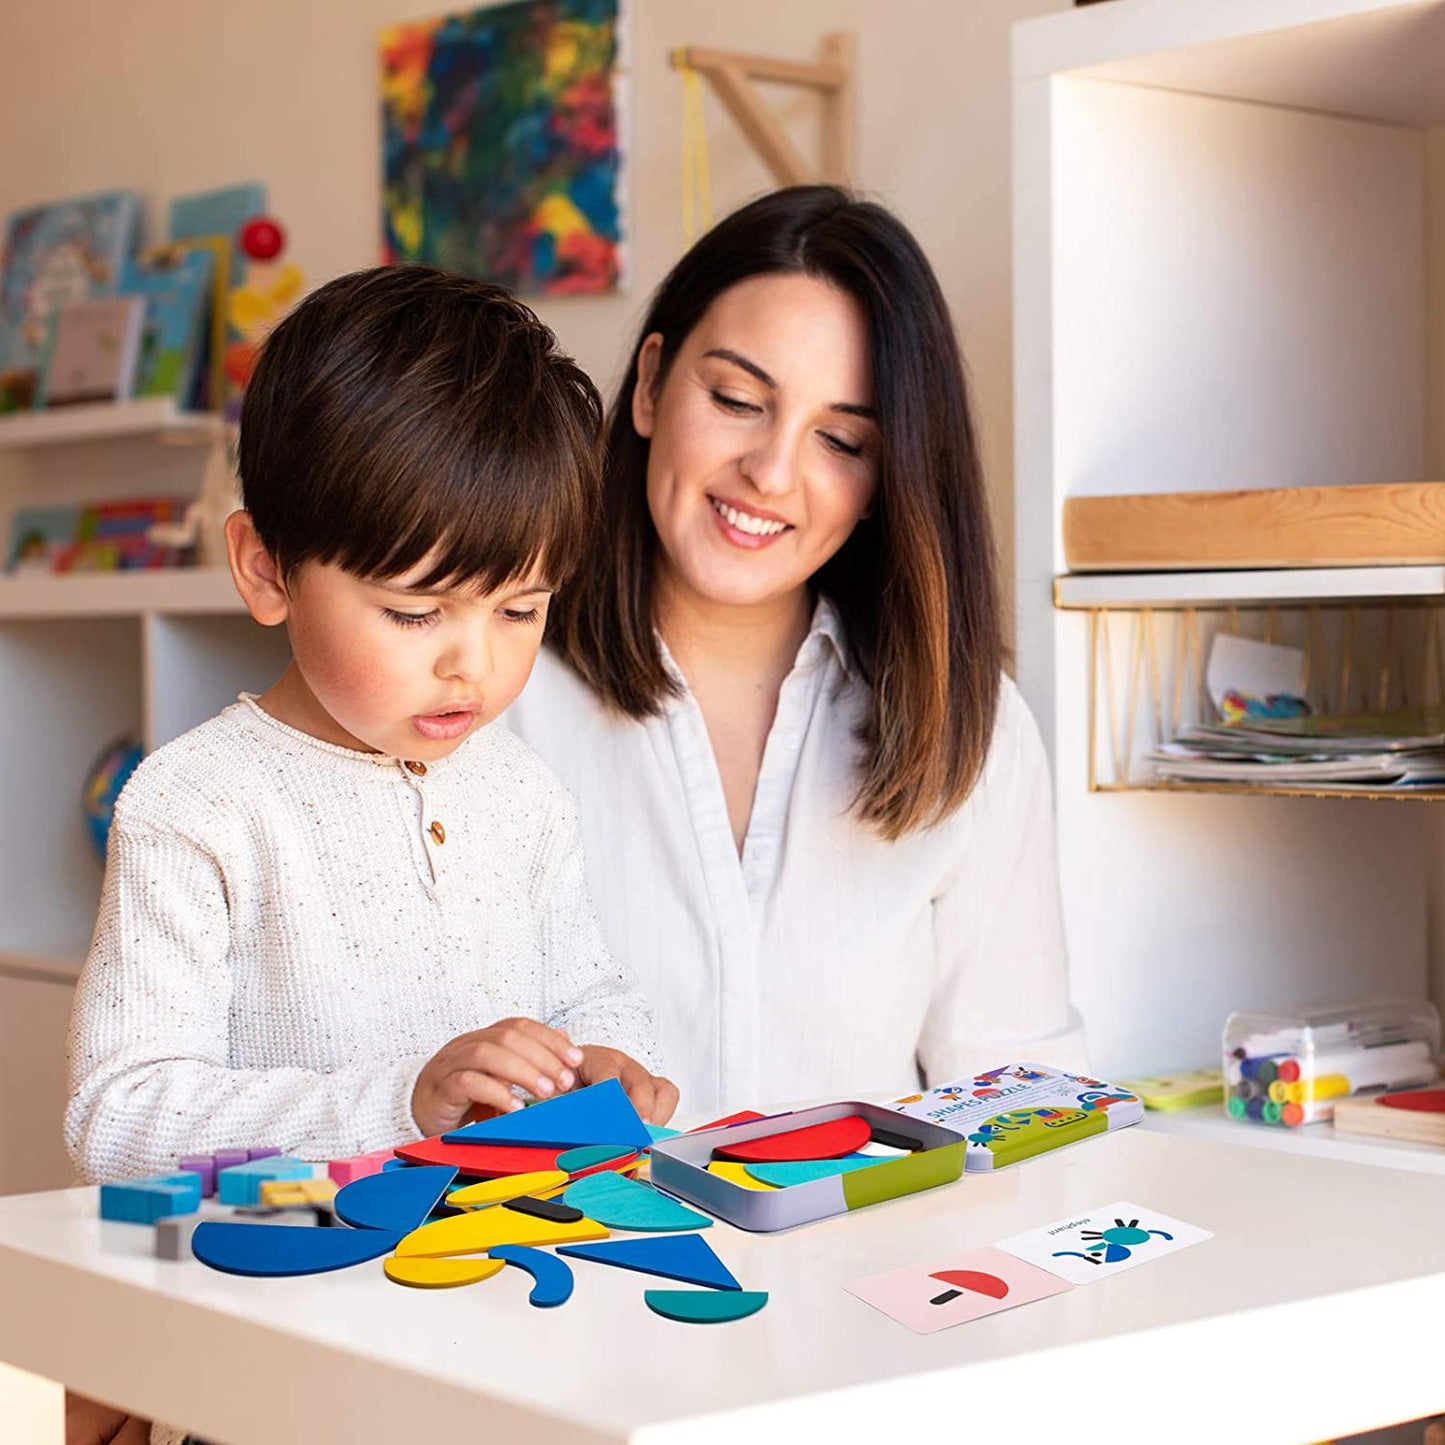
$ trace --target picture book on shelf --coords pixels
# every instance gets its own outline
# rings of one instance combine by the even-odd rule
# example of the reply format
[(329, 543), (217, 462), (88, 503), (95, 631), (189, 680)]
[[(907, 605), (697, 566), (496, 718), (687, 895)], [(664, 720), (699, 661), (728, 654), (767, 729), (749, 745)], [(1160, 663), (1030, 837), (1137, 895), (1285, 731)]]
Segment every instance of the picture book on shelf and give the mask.
[(126, 499), (80, 506), (58, 506), (17, 509), (12, 519), (8, 571), (17, 575), (60, 574), (74, 572), (147, 570), (190, 564), (191, 550), (152, 540), (152, 528), (181, 520), (188, 503), (180, 497)]
[(49, 203), (14, 213), (7, 220), (3, 256), (0, 260), (0, 413), (31, 407), (34, 401), (53, 314), (60, 306), (115, 292), (122, 265), (133, 249), (139, 210), (138, 197), (131, 192), (112, 192)]
[(134, 388), (137, 397), (170, 396), (186, 407), (194, 393), (207, 337), (207, 323), (211, 305), (215, 257), (207, 247), (177, 244), (150, 248), (127, 261), (120, 276), (121, 295), (144, 298), (145, 316)]
[(1141, 1100), (1125, 1089), (1094, 1078), (1072, 1074), (1041, 1064), (1016, 1063), (891, 1101), (890, 1107), (905, 1115), (947, 1127), (966, 1136), (965, 1171), (990, 1171), (1088, 1137), (1139, 1122), (1144, 1112)]
[(56, 407), (65, 405), (123, 401), (131, 398), (145, 317), (145, 304), (143, 298), (118, 296), (64, 303), (53, 315), (51, 337), (42, 363), (37, 405)]

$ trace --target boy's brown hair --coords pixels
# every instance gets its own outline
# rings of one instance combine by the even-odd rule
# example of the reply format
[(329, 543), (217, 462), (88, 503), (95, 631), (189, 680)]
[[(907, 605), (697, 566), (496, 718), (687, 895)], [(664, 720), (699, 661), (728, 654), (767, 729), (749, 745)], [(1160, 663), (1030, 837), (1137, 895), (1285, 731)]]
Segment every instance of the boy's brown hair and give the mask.
[(336, 564), (357, 577), (388, 579), (433, 560), (420, 586), (472, 583), (490, 592), (537, 569), (554, 588), (578, 569), (600, 496), (601, 401), (592, 383), (530, 309), (499, 286), (423, 267), (380, 267), (343, 276), (318, 289), (277, 325), (266, 341), (244, 396), (238, 449), (243, 501), (265, 546), (286, 575), (307, 561)]

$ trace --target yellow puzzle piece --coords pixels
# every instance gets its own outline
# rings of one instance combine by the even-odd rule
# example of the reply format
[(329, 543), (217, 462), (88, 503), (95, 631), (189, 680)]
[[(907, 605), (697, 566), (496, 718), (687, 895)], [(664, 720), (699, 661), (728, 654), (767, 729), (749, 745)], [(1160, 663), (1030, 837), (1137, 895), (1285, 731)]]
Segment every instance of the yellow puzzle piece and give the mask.
[(746, 1165), (737, 1162), (720, 1160), (715, 1160), (707, 1166), (709, 1172), (747, 1189), (769, 1191), (778, 1187), (753, 1178), (746, 1171)]
[(504, 1209), (482, 1209), (428, 1223), (406, 1235), (396, 1247), (395, 1257), (434, 1257), (485, 1253), (490, 1248), (505, 1244), (536, 1246), (604, 1240), (610, 1237), (609, 1229), (588, 1218), (568, 1223), (559, 1223)]
[(337, 1184), (329, 1178), (303, 1180), (277, 1180), (263, 1181), (260, 1186), (259, 1201), (264, 1207), (297, 1207), (327, 1203), (333, 1200), (338, 1190)]
[(392, 1257), (385, 1260), (384, 1269), (387, 1276), (395, 1282), (413, 1287), (431, 1289), (463, 1286), (489, 1278), (506, 1267), (506, 1261), (487, 1258), (475, 1259), (431, 1258), (427, 1257), (405, 1258)]
[(474, 1183), (449, 1194), (446, 1201), (450, 1205), (469, 1208), (477, 1208), (504, 1203), (510, 1200), (539, 1194), (570, 1183), (570, 1177), (565, 1171), (547, 1170), (513, 1175)]

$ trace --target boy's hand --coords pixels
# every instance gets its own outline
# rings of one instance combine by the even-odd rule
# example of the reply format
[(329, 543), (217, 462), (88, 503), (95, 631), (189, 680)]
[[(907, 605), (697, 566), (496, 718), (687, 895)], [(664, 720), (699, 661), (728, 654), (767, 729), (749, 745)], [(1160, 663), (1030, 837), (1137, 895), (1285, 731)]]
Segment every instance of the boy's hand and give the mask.
[(650, 1074), (641, 1064), (622, 1052), (596, 1045), (589, 1045), (582, 1048), (583, 1060), (577, 1071), (578, 1085), (592, 1085), (610, 1078), (618, 1079), (636, 1110), (645, 1122), (663, 1125), (672, 1117), (679, 1101), (679, 1090), (670, 1080)]
[(466, 1121), (507, 1113), (523, 1106), (511, 1091), (514, 1084), (541, 1099), (572, 1088), (580, 1075), (585, 1052), (575, 1047), (566, 1035), (528, 1018), (511, 1018), (460, 1036), (443, 1046), (422, 1069), (414, 1087), (411, 1106), (416, 1125), (427, 1138), (456, 1128)]

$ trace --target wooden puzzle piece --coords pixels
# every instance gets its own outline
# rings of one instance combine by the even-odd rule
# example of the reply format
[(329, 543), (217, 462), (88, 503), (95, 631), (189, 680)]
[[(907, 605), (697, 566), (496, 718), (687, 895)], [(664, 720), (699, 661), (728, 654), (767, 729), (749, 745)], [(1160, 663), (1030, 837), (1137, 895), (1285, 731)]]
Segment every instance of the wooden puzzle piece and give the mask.
[(617, 1145), (639, 1150), (649, 1147), (652, 1140), (618, 1079), (609, 1080), (551, 1098), (514, 1112), (482, 1120), (440, 1136), (448, 1144), (474, 1144), (481, 1143), (568, 1149), (588, 1145)]
[(663, 1141), (669, 1138), (680, 1136), (682, 1131), (664, 1126), (651, 1124), (647, 1124), (646, 1127), (654, 1143)]
[(487, 1257), (459, 1259), (455, 1258), (401, 1257), (393, 1256), (384, 1260), (384, 1273), (394, 1282), (416, 1288), (433, 1289), (459, 1287), (491, 1278), (505, 1268), (505, 1260)]
[(379, 1230), (304, 1227), (288, 1228), (264, 1224), (206, 1221), (199, 1224), (191, 1239), (195, 1257), (216, 1270), (245, 1276), (278, 1277), (320, 1273), (356, 1265), (389, 1253), (402, 1239), (397, 1233)]
[(638, 1151), (630, 1146), (604, 1145), (593, 1145), (569, 1149), (558, 1155), (557, 1168), (573, 1175), (618, 1161), (635, 1157)]
[(742, 1288), (708, 1243), (697, 1233), (688, 1233), (606, 1243), (556, 1246), (559, 1254), (674, 1279), (715, 1289), (736, 1290)]
[(610, 1228), (644, 1232), (681, 1231), (709, 1227), (713, 1221), (708, 1217), (659, 1192), (654, 1187), (610, 1173), (600, 1173), (585, 1177), (569, 1187), (562, 1195), (563, 1201)]
[(767, 1164), (748, 1164), (743, 1167), (755, 1180), (781, 1188), (836, 1176), (888, 1162), (884, 1159), (859, 1155), (836, 1159), (791, 1161)]
[(513, 1245), (501, 1245), (492, 1249), (489, 1259), (513, 1264), (531, 1274), (534, 1284), (529, 1296), (529, 1303), (540, 1308), (558, 1307), (571, 1296), (574, 1285), (572, 1270), (560, 1259), (539, 1249)]
[(762, 1120), (767, 1116), (755, 1110), (743, 1110), (688, 1130), (687, 1133), (697, 1133), (706, 1132), (713, 1129), (729, 1127), (734, 1125)]
[(708, 1171), (743, 1188), (759, 1191), (774, 1190), (777, 1186), (765, 1183), (753, 1177), (749, 1171), (749, 1167), (740, 1163), (724, 1160), (713, 1160), (707, 1167)]
[(314, 1178), (314, 1165), (301, 1160), (284, 1156), (268, 1156), (219, 1170), (217, 1176), (217, 1197), (220, 1203), (232, 1205), (254, 1205), (260, 1202), (260, 1185), (269, 1180), (298, 1180)]
[(196, 1213), (183, 1216), (161, 1218), (155, 1221), (155, 1254), (157, 1258), (173, 1261), (182, 1261), (192, 1257), (191, 1239), (195, 1230), (201, 1221)]
[(560, 1169), (506, 1176), (468, 1184), (449, 1193), (447, 1202), (456, 1206), (475, 1209), (504, 1203), (530, 1195), (536, 1195), (559, 1186), (565, 1187), (570, 1181), (569, 1175)]
[(380, 1229), (405, 1234), (421, 1226), (456, 1177), (456, 1170), (449, 1166), (418, 1166), (388, 1173), (384, 1172), (359, 1179), (341, 1189), (335, 1199), (336, 1214), (354, 1228)]
[(479, 1254), (501, 1244), (540, 1245), (608, 1239), (611, 1232), (595, 1221), (585, 1218), (572, 1223), (561, 1223), (540, 1219), (505, 1208), (487, 1208), (428, 1223), (404, 1237), (395, 1251), (401, 1257)]
[[(340, 1186), (344, 1186), (358, 1179), (381, 1172), (385, 1164), (395, 1158), (395, 1150), (385, 1149), (337, 1160), (330, 1161), (327, 1167), (328, 1176)], [(427, 1160), (422, 1162), (434, 1163), (443, 1161)]]
[(583, 1211), (553, 1199), (544, 1199), (532, 1197), (522, 1197), (507, 1201), (502, 1208), (529, 1215), (533, 1217), (558, 1223), (575, 1223), (585, 1217)]
[(339, 1188), (331, 1178), (314, 1178), (302, 1180), (269, 1180), (262, 1183), (259, 1190), (259, 1202), (262, 1206), (288, 1208), (307, 1207), (331, 1203), (336, 1197)]
[(677, 1321), (693, 1323), (718, 1323), (744, 1318), (761, 1310), (768, 1302), (768, 1293), (758, 1291), (680, 1290), (646, 1290), (643, 1297), (647, 1306), (659, 1315)]
[(860, 1116), (852, 1115), (839, 1119), (733, 1144), (719, 1144), (714, 1151), (715, 1157), (746, 1163), (765, 1163), (838, 1158), (853, 1153), (869, 1141), (871, 1130), (868, 1121)]
[(396, 1156), (412, 1164), (445, 1164), (456, 1168), (459, 1175), (489, 1179), (509, 1175), (556, 1169), (556, 1161), (561, 1149), (477, 1144), (447, 1144), (441, 1136), (396, 1147)]
[(188, 1172), (153, 1176), (105, 1184), (100, 1187), (99, 1207), (100, 1217), (105, 1220), (150, 1224), (162, 1218), (193, 1213), (200, 1208), (202, 1183), (199, 1174)]

